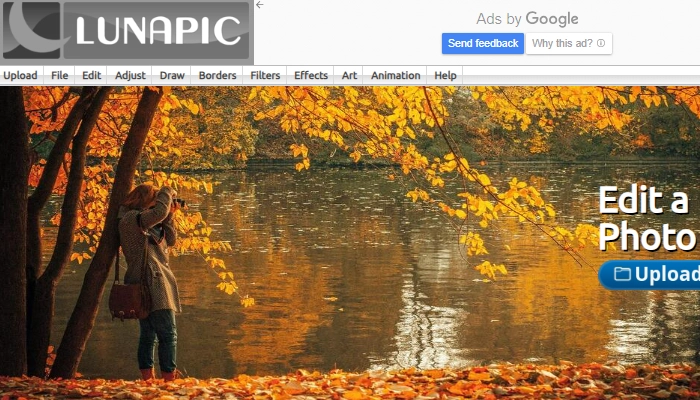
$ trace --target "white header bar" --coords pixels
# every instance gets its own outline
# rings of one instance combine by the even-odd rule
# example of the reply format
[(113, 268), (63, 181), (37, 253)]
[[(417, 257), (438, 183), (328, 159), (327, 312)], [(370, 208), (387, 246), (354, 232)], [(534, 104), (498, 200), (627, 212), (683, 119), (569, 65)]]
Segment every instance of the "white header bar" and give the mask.
[[(155, 15), (166, 9), (175, 19), (201, 11), (216, 19), (232, 13), (249, 19), (228, 36), (241, 36), (240, 42), (205, 49), (201, 33), (185, 44), (167, 40), (178, 32), (156, 32), (156, 36), (165, 38), (161, 47), (128, 39), (141, 53), (126, 52), (127, 33), (119, 36), (114, 32), (99, 34), (99, 24), (81, 34), (92, 35), (62, 46), (56, 59), (42, 58), (42, 52), (23, 60), (23, 38), (4, 30), (0, 85), (436, 85), (490, 84), (497, 85), (561, 84), (566, 85), (619, 84), (697, 85), (700, 81), (700, 53), (694, 47), (700, 2), (681, 0), (656, 5), (604, 0), (565, 3), (558, 0), (503, 1), (481, 0), (443, 0), (436, 2), (409, 0), (355, 0), (351, 2), (319, 0), (294, 1), (208, 0), (204, 2), (153, 0), (127, 0), (115, 11), (114, 4), (89, 0), (71, 0), (60, 10), (65, 20), (73, 21), (69, 8), (89, 8), (96, 20), (117, 21), (122, 12), (134, 13), (140, 10)], [(55, 44), (66, 31), (55, 25)], [(85, 44), (100, 39), (93, 54)], [(247, 55), (244, 62), (232, 55), (239, 50)], [(122, 38), (125, 43), (112, 43), (112, 37)], [(129, 60), (119, 54), (132, 54)]]

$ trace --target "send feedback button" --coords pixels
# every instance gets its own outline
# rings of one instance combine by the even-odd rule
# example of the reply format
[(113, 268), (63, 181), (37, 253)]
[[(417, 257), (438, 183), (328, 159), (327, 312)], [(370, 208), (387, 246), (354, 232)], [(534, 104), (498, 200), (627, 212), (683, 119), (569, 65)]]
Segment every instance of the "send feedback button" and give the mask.
[(442, 54), (524, 54), (525, 46), (524, 37), (524, 33), (442, 33)]
[(598, 271), (599, 280), (604, 287), (611, 290), (700, 290), (700, 260), (613, 260), (604, 263)]

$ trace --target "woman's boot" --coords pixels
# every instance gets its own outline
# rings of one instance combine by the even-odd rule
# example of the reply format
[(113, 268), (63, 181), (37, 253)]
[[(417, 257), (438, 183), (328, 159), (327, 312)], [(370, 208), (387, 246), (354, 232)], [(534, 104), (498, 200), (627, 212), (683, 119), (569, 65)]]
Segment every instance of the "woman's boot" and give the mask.
[(172, 381), (179, 378), (180, 374), (178, 370), (176, 369), (175, 371), (169, 372), (161, 371), (162, 378), (163, 378), (165, 382)]
[(151, 369), (142, 369), (140, 370), (142, 378), (142, 380), (146, 381), (155, 379), (155, 372), (154, 368), (149, 368)]

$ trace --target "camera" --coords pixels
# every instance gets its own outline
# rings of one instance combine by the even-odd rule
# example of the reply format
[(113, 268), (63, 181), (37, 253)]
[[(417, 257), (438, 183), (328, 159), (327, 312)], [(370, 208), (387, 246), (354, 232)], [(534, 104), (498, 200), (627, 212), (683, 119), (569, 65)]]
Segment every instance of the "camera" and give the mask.
[(173, 204), (178, 204), (180, 208), (184, 208), (186, 206), (186, 202), (184, 199), (176, 198), (172, 198)]

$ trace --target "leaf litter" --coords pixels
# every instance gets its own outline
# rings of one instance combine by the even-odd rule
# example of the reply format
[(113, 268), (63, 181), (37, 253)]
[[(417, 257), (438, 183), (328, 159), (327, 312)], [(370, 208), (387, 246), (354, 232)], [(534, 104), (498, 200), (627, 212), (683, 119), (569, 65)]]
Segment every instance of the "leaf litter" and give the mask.
[(91, 379), (48, 380), (26, 377), (0, 377), (0, 400), (21, 399), (49, 399), (100, 398), (142, 400), (151, 399), (170, 400), (193, 399), (251, 399), (255, 400), (316, 399), (348, 400), (383, 399), (427, 400), (474, 399), (579, 399), (584, 400), (603, 399), (620, 400), (643, 399), (700, 399), (700, 367), (688, 364), (658, 365), (633, 365), (587, 363), (577, 365), (564, 361), (558, 365), (504, 364), (467, 368), (461, 370), (441, 369), (420, 370), (412, 368), (395, 371), (370, 371), (358, 373), (335, 370), (325, 373), (302, 370), (282, 376), (256, 376), (240, 375), (231, 379), (216, 378), (206, 379), (186, 378), (168, 382), (162, 380), (142, 381)]

